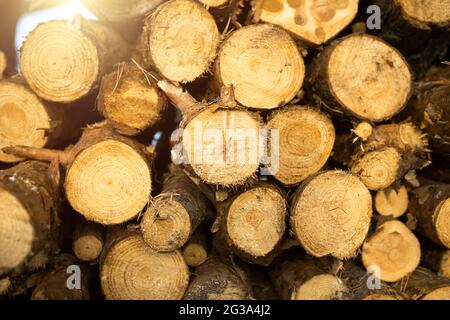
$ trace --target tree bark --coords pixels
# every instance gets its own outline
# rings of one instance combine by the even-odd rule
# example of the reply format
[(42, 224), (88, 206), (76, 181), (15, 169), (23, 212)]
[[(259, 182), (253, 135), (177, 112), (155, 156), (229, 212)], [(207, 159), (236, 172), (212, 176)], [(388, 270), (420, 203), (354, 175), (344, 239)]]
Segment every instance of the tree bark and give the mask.
[(450, 251), (449, 249), (436, 246), (426, 246), (422, 256), (422, 264), (427, 268), (435, 272), (439, 275), (445, 277), (450, 278)]
[(367, 187), (371, 190), (377, 191), (387, 188), (404, 177), (407, 172), (411, 170), (420, 170), (431, 163), (429, 154), (428, 143), (425, 134), (411, 123), (406, 122), (397, 124), (387, 124), (379, 125), (373, 128), (371, 134), (367, 136), (363, 139), (357, 136), (354, 140), (352, 135), (343, 135), (338, 137), (336, 141), (336, 150), (341, 150), (341, 152), (335, 154), (335, 159), (349, 168), (354, 174), (358, 175)]
[(198, 227), (192, 235), (189, 240), (183, 248), (183, 256), (188, 266), (193, 267), (197, 267), (204, 263), (209, 257), (209, 239), (208, 234), (209, 230), (205, 227), (207, 226), (203, 225)]
[(250, 298), (250, 287), (247, 276), (245, 275), (243, 270), (233, 263), (222, 259), (215, 255), (209, 258), (205, 263), (195, 269), (195, 276), (192, 280), (188, 288), (184, 297), (185, 300), (245, 300)]
[(269, 268), (269, 274), (277, 292), (283, 300), (329, 300), (340, 299), (347, 289), (342, 281), (335, 274), (340, 263), (333, 259), (324, 258), (318, 259), (308, 256), (302, 256), (298, 254), (291, 253), (283, 257), (279, 257)]
[(211, 204), (197, 187), (181, 169), (175, 169), (165, 180), (161, 194), (153, 199), (143, 217), (140, 226), (144, 239), (149, 246), (153, 249), (160, 252), (169, 252), (181, 248), (195, 231), (198, 226), (213, 216), (213, 210)]
[(180, 131), (175, 132), (171, 140), (176, 144), (172, 151), (172, 161), (176, 164), (181, 164), (193, 170), (202, 181), (209, 184), (230, 188), (250, 184), (256, 180), (256, 173), (259, 167), (259, 162), (262, 140), (260, 136), (261, 120), (259, 116), (238, 107), (234, 98), (234, 87), (223, 87), (218, 101), (211, 104), (201, 103), (195, 100), (189, 93), (166, 81), (159, 81), (158, 85), (166, 94), (173, 104), (179, 108), (183, 116), (180, 126)]
[(0, 274), (6, 274), (19, 275), (27, 271), (40, 268), (47, 263), (48, 257), (58, 249), (59, 238), (56, 231), (59, 223), (58, 216), (61, 201), (58, 195), (57, 174), (53, 165), (49, 167), (44, 163), (33, 161), (21, 163), (9, 169), (0, 171), (0, 206), (3, 217), (0, 222)]
[(399, 48), (406, 54), (416, 52), (426, 47), (426, 42), (440, 32), (445, 30), (450, 24), (450, 11), (447, 5), (442, 1), (431, 1), (427, 2), (419, 1), (396, 0), (392, 1), (380, 0), (370, 2), (379, 6), (382, 14), (382, 27), (379, 33), (380, 37)]
[(100, 255), (103, 249), (104, 241), (104, 231), (102, 226), (85, 220), (80, 218), (74, 230), (72, 248), (77, 258), (83, 261), (96, 261)]
[[(53, 263), (49, 270), (42, 274), (39, 283), (33, 291), (31, 296), (31, 300), (90, 300), (91, 296), (90, 292), (93, 280), (91, 270), (86, 266), (81, 264), (73, 257), (69, 255), (64, 255), (57, 258), (58, 261), (54, 262)], [(80, 288), (76, 287), (78, 281), (70, 281), (70, 275), (78, 275), (80, 278)], [(79, 271), (79, 274), (71, 273)], [(72, 271), (71, 267), (75, 267)]]
[(450, 225), (448, 224), (450, 205), (450, 185), (442, 184), (430, 184), (419, 187), (411, 192), (411, 199), (409, 208), (409, 212), (417, 223), (417, 231), (431, 240), (436, 243), (444, 246), (450, 249)]
[(403, 300), (405, 299), (404, 295), (386, 283), (382, 281), (379, 282), (379, 287), (375, 286), (377, 283), (371, 281), (370, 277), (376, 277), (376, 275), (371, 275), (367, 273), (361, 268), (351, 261), (346, 261), (343, 265), (342, 270), (340, 270), (338, 274), (345, 283), (349, 290), (349, 299), (354, 300)]
[(415, 271), (406, 281), (402, 281), (395, 284), (395, 288), (402, 291), (409, 299), (416, 300), (450, 300), (450, 280), (447, 278), (441, 277), (424, 268), (420, 267), (415, 270)]
[(430, 143), (430, 147), (434, 153), (441, 154), (448, 159), (450, 159), (450, 112), (447, 107), (450, 103), (450, 67), (433, 70), (419, 83), (417, 91), (403, 115), (405, 117), (411, 117), (412, 121), (418, 125), (422, 131), (428, 135), (428, 139)]
[(27, 158), (48, 161), (59, 161), (65, 168), (65, 178), (64, 185), (66, 197), (73, 208), (88, 220), (106, 225), (123, 223), (137, 217), (142, 210), (147, 205), (152, 188), (151, 157), (148, 150), (143, 145), (115, 133), (107, 125), (102, 124), (86, 129), (78, 142), (64, 151), (23, 147), (9, 147), (3, 148), (4, 152)]
[[(58, 105), (42, 101), (20, 78), (15, 77), (6, 79), (0, 82), (0, 148), (16, 145), (20, 145), (39, 148), (46, 147), (55, 147), (65, 143), (75, 138), (81, 134), (80, 128), (93, 120), (95, 117), (93, 113), (88, 111), (84, 105), (78, 104), (73, 104), (64, 108)], [(0, 161), (9, 163), (16, 162), (24, 159), (0, 151)]]

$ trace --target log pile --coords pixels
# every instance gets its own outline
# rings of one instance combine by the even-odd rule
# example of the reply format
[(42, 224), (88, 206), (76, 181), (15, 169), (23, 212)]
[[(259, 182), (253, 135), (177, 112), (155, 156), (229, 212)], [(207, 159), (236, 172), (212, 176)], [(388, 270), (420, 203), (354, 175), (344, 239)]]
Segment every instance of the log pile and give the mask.
[(439, 1), (374, 1), (382, 10), (381, 30), (365, 30), (366, 3), (355, 0), (171, 0), (81, 1), (99, 20), (54, 20), (41, 23), (27, 36), (20, 50), (20, 73), (12, 75), (14, 57), (6, 56), (13, 49), (0, 47), (0, 297), (21, 299), (202, 300), (282, 299), (287, 300), (450, 300), (450, 68), (438, 39), (449, 40), (450, 8)]

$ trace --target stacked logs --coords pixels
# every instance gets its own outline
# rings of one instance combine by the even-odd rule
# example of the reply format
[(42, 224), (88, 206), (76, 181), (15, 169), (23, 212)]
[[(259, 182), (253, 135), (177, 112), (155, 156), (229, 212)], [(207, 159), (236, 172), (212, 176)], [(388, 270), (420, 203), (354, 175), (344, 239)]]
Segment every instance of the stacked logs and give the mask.
[[(450, 299), (450, 225), (449, 136), (449, 67), (439, 62), (439, 52), (419, 51), (413, 39), (425, 43), (428, 37), (445, 38), (450, 20), (450, 9), (435, 0), (425, 7), (418, 2), (396, 0), (384, 10), (382, 31), (362, 31), (359, 1), (235, 0), (172, 0), (82, 1), (101, 21), (55, 20), (39, 24), (27, 37), (20, 51), (20, 75), (5, 74), (6, 62), (14, 60), (0, 52), (0, 284), (0, 295), (38, 299), (162, 299), (211, 300), (252, 299), (323, 300)], [(415, 55), (421, 54), (431, 60), (417, 67)]]

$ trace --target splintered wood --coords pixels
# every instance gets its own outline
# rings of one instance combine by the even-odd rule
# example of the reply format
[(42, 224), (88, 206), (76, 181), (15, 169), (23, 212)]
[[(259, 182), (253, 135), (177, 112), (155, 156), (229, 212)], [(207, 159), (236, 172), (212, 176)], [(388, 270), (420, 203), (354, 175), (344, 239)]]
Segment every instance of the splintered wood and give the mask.
[[(19, 51), (0, 42), (0, 299), (80, 300), (450, 300), (450, 63), (447, 57), (450, 44), (450, 0), (389, 0), (176, 0), (82, 0), (78, 3), (97, 17), (98, 22), (75, 16), (67, 21), (59, 17), (39, 24), (25, 38)], [(1, 19), (2, 39), (18, 39), (12, 32), (17, 21)], [(40, 10), (64, 2), (59, 1), (34, 1), (29, 10)], [(9, 15), (17, 1), (1, 1), (1, 17)], [(192, 314), (188, 303), (183, 314)]]

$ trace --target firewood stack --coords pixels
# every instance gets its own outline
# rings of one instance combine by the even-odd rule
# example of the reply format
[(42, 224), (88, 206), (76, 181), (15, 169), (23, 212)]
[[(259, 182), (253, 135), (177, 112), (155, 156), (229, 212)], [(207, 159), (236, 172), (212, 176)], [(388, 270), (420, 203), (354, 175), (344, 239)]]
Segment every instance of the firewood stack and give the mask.
[[(27, 37), (20, 50), (20, 74), (12, 74), (6, 64), (15, 60), (0, 51), (0, 266), (0, 294), (1, 298), (62, 299), (403, 299), (450, 299), (450, 67), (439, 41), (449, 42), (450, 8), (448, 1), (268, 0), (138, 0), (81, 1), (99, 20), (54, 20), (39, 24)], [(381, 29), (366, 29), (367, 7), (373, 3), (381, 8)], [(80, 272), (81, 288), (67, 287), (72, 273)]]

